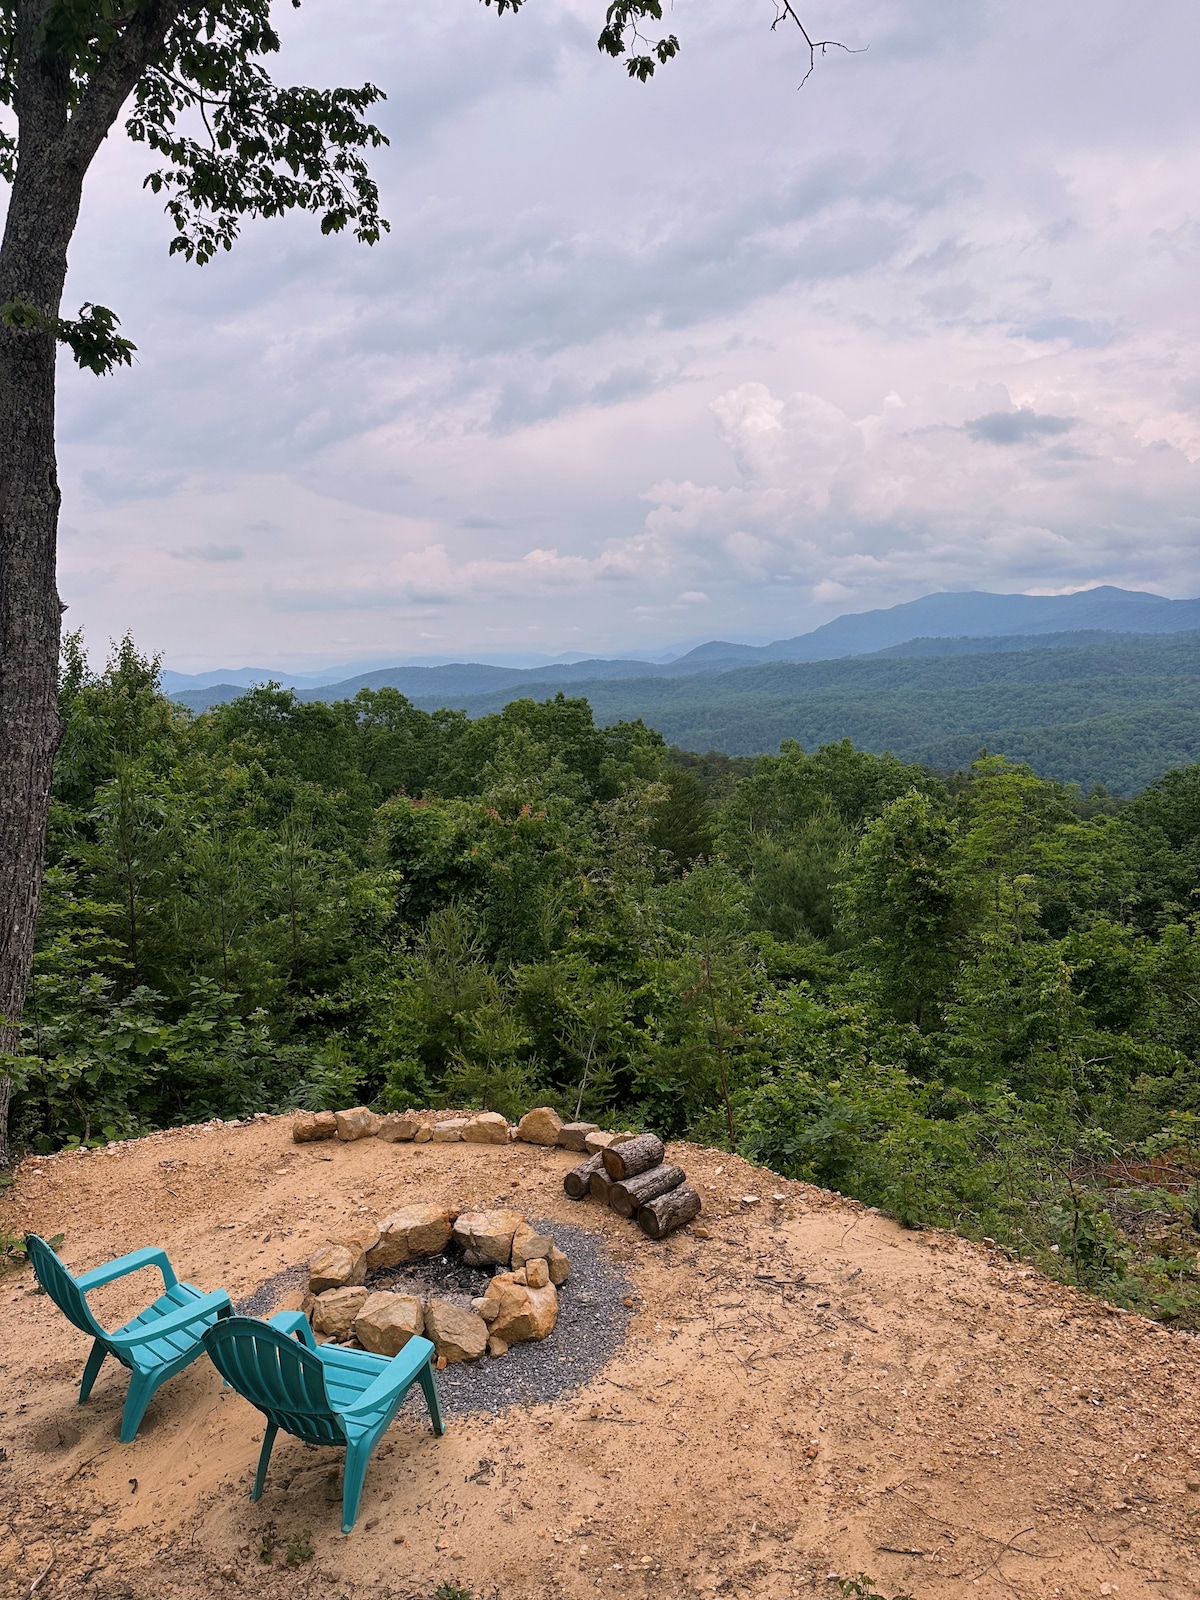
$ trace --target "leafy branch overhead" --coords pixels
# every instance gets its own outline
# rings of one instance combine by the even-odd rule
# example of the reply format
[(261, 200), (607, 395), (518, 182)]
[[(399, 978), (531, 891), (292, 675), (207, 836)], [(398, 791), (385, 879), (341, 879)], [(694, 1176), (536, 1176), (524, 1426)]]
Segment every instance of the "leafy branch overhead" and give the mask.
[(12, 300), (0, 306), (0, 325), (32, 334), (48, 334), (71, 349), (78, 365), (100, 376), (106, 375), (119, 365), (130, 365), (137, 346), (116, 332), (120, 320), (109, 308), (88, 302), (81, 308), (79, 318), (74, 320), (51, 317), (33, 305), (20, 300)]

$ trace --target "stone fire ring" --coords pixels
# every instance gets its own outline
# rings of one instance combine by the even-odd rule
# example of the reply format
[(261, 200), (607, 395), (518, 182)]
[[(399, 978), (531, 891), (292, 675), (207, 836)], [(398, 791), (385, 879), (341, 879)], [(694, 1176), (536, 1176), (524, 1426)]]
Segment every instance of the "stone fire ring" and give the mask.
[[(521, 1212), (507, 1209), (461, 1212), (431, 1204), (411, 1204), (374, 1223), (360, 1224), (323, 1245), (309, 1262), (309, 1292), (304, 1305), (316, 1334), (337, 1342), (351, 1342), (379, 1355), (393, 1357), (412, 1337), (424, 1335), (436, 1346), (439, 1369), (451, 1363), (505, 1356), (512, 1345), (545, 1339), (555, 1327), (559, 1312), (558, 1288), (569, 1278), (570, 1261), (548, 1233), (538, 1231)], [(407, 1266), (448, 1253), (460, 1253), (462, 1266), (493, 1271), (484, 1292), (465, 1305), (458, 1299), (371, 1287), (367, 1279), (403, 1273)]]

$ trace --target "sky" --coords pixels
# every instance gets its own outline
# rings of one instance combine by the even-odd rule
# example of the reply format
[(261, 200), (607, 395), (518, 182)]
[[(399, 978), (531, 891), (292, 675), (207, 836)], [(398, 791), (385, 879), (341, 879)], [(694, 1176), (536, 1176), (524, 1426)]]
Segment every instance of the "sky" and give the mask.
[(60, 384), (61, 594), (95, 655), (125, 631), (180, 672), (257, 664), (305, 670), (345, 661), (642, 650), (718, 637), (759, 642), (804, 632), (831, 617), (953, 588), (1056, 593), (1105, 582), (1180, 597), (1200, 594), (1200, 97), (1195, 94), (1200, 12), (1193, 0), (1159, 0), (1132, 25), (1129, 1), (814, 0), (801, 9), (812, 30), (862, 52), (829, 54), (801, 89), (807, 59), (795, 30), (771, 31), (772, 0), (676, 0), (666, 23), (682, 40), (680, 57), (644, 86), (595, 49), (604, 0), (529, 0), (514, 18), (467, 0), (307, 0), (278, 7), (280, 81), (380, 85), (389, 147), (373, 161), (391, 231), (375, 248), (322, 235), (311, 217), (248, 222), (234, 252), (201, 269), (170, 257), (161, 200), (142, 188), (148, 155), (115, 132), (88, 180), (64, 304), (108, 304), (140, 351), (134, 366), (102, 381), (63, 364)]

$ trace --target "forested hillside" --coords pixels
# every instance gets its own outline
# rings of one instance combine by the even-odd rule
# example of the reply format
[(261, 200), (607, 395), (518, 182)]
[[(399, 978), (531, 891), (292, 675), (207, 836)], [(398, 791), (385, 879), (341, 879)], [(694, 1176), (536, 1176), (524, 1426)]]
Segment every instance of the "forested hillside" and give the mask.
[(912, 1223), (936, 1223), (995, 1238), (1066, 1278), (1169, 1317), (1197, 1318), (1200, 1191), (1188, 1185), (1200, 1151), (1200, 949), (1194, 924), (1200, 871), (1200, 765), (1169, 773), (1126, 805), (1051, 783), (995, 754), (950, 777), (842, 742), (743, 761), (678, 753), (641, 721), (598, 728), (584, 699), (522, 700), (474, 721), (459, 711), (424, 712), (390, 689), (331, 705), (264, 688), (195, 718), (160, 694), (155, 667), (125, 642), (98, 676), (70, 641), (61, 696), (67, 731), (59, 754), (37, 967), (16, 1075), (16, 1137), (43, 1150), (173, 1123), (302, 1105), (478, 1105), (514, 1114), (535, 1103), (732, 1146), (778, 1170), (854, 1194)]

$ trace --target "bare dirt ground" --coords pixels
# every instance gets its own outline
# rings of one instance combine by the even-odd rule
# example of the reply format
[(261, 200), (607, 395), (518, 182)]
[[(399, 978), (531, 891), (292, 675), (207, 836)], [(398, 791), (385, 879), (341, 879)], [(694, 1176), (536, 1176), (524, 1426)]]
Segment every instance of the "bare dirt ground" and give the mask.
[[(424, 1198), (466, 1208), (505, 1197), (530, 1214), (592, 1225), (635, 1287), (627, 1340), (602, 1373), (559, 1403), (453, 1417), (440, 1441), (416, 1411), (403, 1413), (371, 1463), (356, 1532), (338, 1533), (340, 1452), (314, 1452), (281, 1435), (262, 1502), (247, 1498), (261, 1422), (202, 1359), (160, 1391), (133, 1446), (116, 1441), (126, 1376), (109, 1362), (87, 1406), (74, 1405), (87, 1344), (23, 1272), (0, 1278), (0, 1595), (143, 1600), (221, 1595), (432, 1598), (439, 1584), (512, 1600), (712, 1595), (772, 1600), (839, 1592), (831, 1574), (872, 1573), (881, 1592), (932, 1600), (971, 1596), (1200, 1596), (1200, 1341), (1106, 1309), (953, 1235), (907, 1232), (858, 1205), (691, 1146), (670, 1149), (704, 1194), (706, 1239), (691, 1229), (657, 1245), (593, 1202), (570, 1203), (560, 1186), (572, 1156), (527, 1146), (294, 1145), (282, 1119), (171, 1132), (104, 1152), (25, 1162), (0, 1221), (66, 1237), (61, 1253), (77, 1271), (145, 1243), (165, 1245), (183, 1278), (242, 1297), (307, 1254), (335, 1223)], [(122, 1317), (157, 1291), (145, 1273), (95, 1297), (105, 1316)]]

